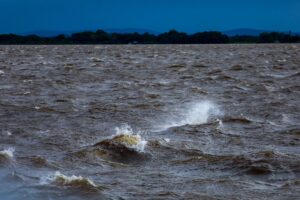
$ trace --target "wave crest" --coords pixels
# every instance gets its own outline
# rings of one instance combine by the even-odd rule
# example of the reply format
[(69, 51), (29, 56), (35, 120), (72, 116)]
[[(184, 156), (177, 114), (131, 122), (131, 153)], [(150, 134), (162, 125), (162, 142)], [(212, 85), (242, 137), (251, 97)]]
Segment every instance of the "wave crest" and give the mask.
[(47, 176), (48, 177), (42, 179), (41, 182), (43, 184), (53, 184), (59, 186), (76, 187), (81, 188), (92, 189), (96, 189), (101, 187), (97, 185), (94, 182), (88, 178), (80, 176), (73, 175), (69, 176), (67, 176), (58, 171), (56, 171), (53, 175)]
[(109, 140), (111, 141), (125, 146), (128, 148), (133, 149), (139, 152), (144, 152), (145, 147), (147, 143), (147, 141), (142, 138), (141, 135), (142, 134), (139, 130), (136, 134), (133, 130), (129, 125), (125, 124), (120, 127), (116, 127), (116, 134)]
[(2, 156), (2, 158), (10, 160), (14, 158), (14, 153), (15, 149), (11, 147), (8, 148), (1, 151), (0, 152), (0, 159)]

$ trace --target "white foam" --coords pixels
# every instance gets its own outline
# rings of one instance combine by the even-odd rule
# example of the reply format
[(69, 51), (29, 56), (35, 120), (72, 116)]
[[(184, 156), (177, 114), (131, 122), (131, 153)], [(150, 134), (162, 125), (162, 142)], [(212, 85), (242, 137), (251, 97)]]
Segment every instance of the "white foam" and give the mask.
[(166, 120), (164, 124), (159, 126), (160, 131), (161, 130), (165, 130), (172, 127), (177, 127), (187, 125), (197, 125), (207, 123), (210, 117), (217, 116), (221, 114), (219, 107), (215, 104), (209, 101), (200, 101), (198, 102), (194, 102), (186, 104), (179, 108), (176, 108), (176, 111)]
[(3, 70), (0, 70), (0, 75), (1, 75), (5, 74)]
[(290, 123), (291, 121), (290, 117), (286, 114), (282, 114), (282, 122), (286, 123)]
[(220, 129), (223, 128), (223, 121), (219, 119), (217, 119), (218, 125), (219, 130)]
[(11, 147), (7, 148), (9, 149), (5, 149), (1, 151), (0, 150), (0, 155), (1, 155), (9, 159), (13, 159), (14, 155), (14, 153), (15, 149)]
[(70, 175), (72, 176), (67, 176), (58, 171), (57, 170), (54, 174), (44, 177), (42, 177), (40, 183), (43, 184), (49, 184), (49, 183), (62, 185), (66, 185), (66, 186), (75, 184), (79, 182), (84, 182), (88, 184), (86, 185), (90, 185), (94, 187), (97, 187), (97, 185), (91, 180), (87, 178), (80, 176)]
[(171, 142), (170, 141), (170, 139), (168, 138), (163, 138), (163, 140), (167, 143)]
[(147, 141), (143, 139), (141, 135), (144, 134), (140, 131), (138, 131), (135, 133), (131, 127), (127, 124), (124, 124), (120, 127), (116, 127), (115, 130), (116, 132), (114, 136), (112, 137), (119, 135), (132, 135), (136, 137), (137, 137), (138, 141), (139, 141), (137, 145), (135, 145), (127, 146), (127, 147), (136, 149), (136, 150), (140, 152), (144, 152), (145, 147), (147, 143)]
[(278, 59), (277, 62), (286, 62), (288, 60), (284, 59)]

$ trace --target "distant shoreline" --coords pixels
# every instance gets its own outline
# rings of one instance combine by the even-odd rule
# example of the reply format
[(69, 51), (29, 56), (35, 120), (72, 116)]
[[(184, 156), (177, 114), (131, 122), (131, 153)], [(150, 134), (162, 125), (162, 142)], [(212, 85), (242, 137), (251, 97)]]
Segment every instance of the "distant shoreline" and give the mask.
[(227, 43), (209, 44), (0, 44), (0, 48), (2, 46), (161, 46), (168, 45), (181, 46), (179, 45), (186, 46), (191, 46), (196, 45), (194, 46), (201, 45), (205, 45), (209, 46), (212, 45), (216, 46), (231, 45), (259, 45), (290, 45), (288, 44), (292, 45), (292, 44), (296, 45), (300, 45), (300, 42), (296, 42), (298, 43)]
[(42, 37), (35, 35), (30, 35), (24, 36), (12, 34), (0, 34), (0, 45), (72, 45), (98, 45), (102, 44), (107, 45), (134, 44), (236, 44), (246, 44), (269, 43), (300, 43), (300, 35), (295, 35), (290, 33), (272, 32), (266, 32), (262, 33), (258, 36), (244, 35), (229, 36), (220, 32), (215, 31), (201, 32), (190, 34), (173, 30), (157, 35), (146, 33), (141, 34), (136, 32), (134, 33), (108, 33), (101, 30), (94, 31), (96, 32), (90, 31), (80, 32), (72, 34), (71, 36), (59, 35), (52, 37)]

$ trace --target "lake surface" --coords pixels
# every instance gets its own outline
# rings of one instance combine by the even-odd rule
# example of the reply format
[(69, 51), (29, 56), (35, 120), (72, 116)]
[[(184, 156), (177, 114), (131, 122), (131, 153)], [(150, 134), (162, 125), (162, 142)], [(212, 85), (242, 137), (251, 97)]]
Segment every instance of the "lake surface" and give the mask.
[[(35, 199), (71, 199), (210, 199), (274, 199), (283, 200), (300, 199), (300, 44), (248, 45), (237, 45), (176, 45), (48, 46), (0, 46), (0, 199), (7, 200)], [(126, 136), (128, 141), (122, 141)]]

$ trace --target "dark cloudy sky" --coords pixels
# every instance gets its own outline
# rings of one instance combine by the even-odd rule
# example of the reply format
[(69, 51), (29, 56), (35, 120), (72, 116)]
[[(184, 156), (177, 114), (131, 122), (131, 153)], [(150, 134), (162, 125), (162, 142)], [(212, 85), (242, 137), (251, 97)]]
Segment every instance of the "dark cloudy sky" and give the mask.
[(285, 31), (290, 30), (300, 32), (300, 0), (197, 0), (0, 0), (0, 33), (16, 33), (41, 30), (68, 30), (75, 31), (79, 30), (117, 28), (139, 28), (148, 29), (160, 32), (175, 28), (180, 31), (191, 32), (210, 30), (217, 30), (221, 31), (230, 29), (241, 28), (251, 28), (268, 30)]

